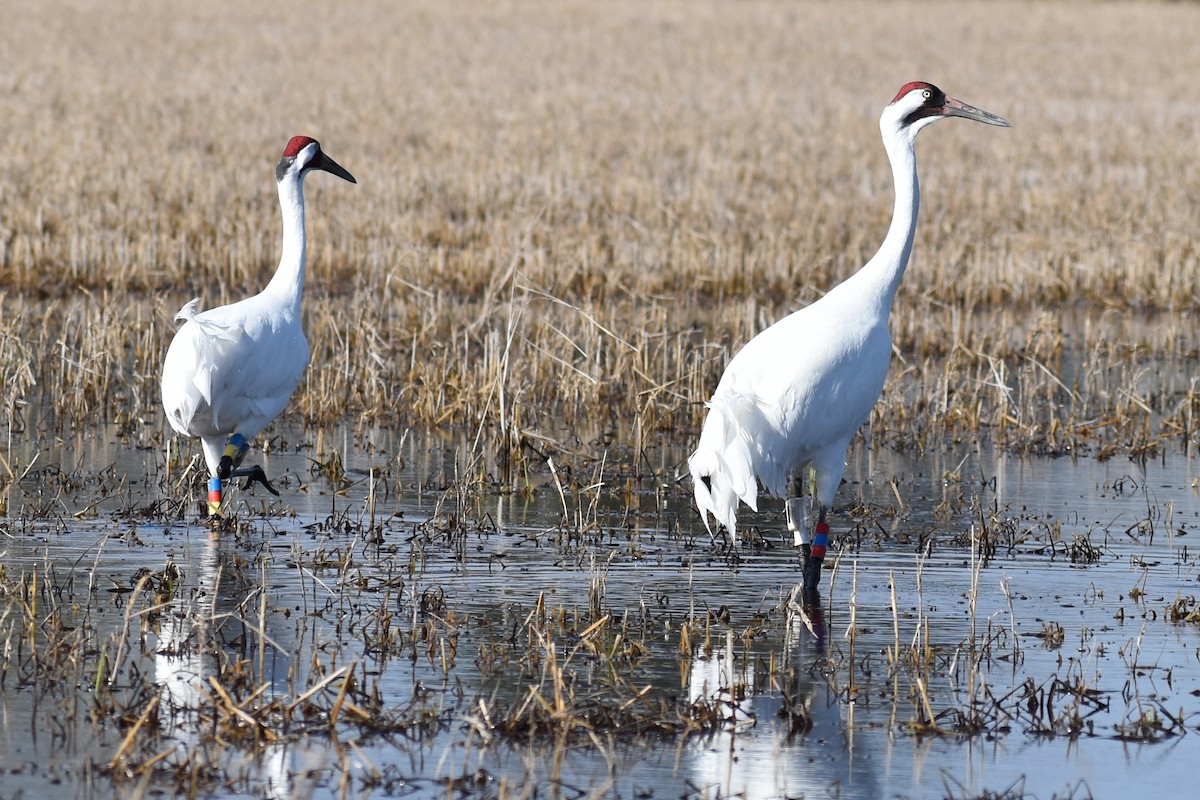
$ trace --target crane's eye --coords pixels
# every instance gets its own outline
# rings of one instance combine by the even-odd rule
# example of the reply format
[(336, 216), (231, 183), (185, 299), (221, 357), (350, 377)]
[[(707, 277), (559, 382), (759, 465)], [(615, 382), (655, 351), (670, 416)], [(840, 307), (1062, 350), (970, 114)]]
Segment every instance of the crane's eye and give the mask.
[(930, 99), (932, 95), (931, 91), (928, 89), (923, 89), (922, 94), (923, 98), (926, 100)]

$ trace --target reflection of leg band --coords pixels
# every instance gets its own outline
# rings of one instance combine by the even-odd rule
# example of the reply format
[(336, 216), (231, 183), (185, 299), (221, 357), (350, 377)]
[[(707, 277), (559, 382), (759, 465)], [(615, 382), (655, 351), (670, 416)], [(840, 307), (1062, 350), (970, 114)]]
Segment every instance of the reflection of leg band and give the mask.
[(816, 524), (812, 541), (812, 557), (822, 559), (825, 557), (828, 541), (829, 526), (826, 522), (822, 521)]
[(223, 453), (223, 458), (227, 457), (231, 460), (232, 468), (239, 466), (248, 450), (249, 444), (241, 434), (234, 433), (228, 440)]
[(222, 482), (220, 478), (211, 478), (208, 483), (207, 502), (208, 512), (209, 516), (219, 516), (222, 502)]
[(798, 497), (786, 500), (786, 516), (788, 528), (794, 533), (794, 546), (808, 545), (810, 540), (806, 524), (803, 498)]

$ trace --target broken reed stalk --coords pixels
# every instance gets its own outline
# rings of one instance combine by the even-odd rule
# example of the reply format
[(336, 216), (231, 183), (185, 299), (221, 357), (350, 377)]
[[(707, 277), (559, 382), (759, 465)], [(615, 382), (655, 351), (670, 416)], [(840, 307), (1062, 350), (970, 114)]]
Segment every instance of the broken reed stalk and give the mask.
[(130, 625), (134, 616), (138, 597), (150, 579), (150, 575), (143, 575), (138, 581), (129, 595), (126, 599), (126, 607), (122, 627), (117, 637), (111, 657), (112, 664), (107, 681), (109, 688), (114, 685), (121, 670), (125, 656), (124, 651), (130, 638)]
[(237, 702), (233, 698), (218, 680), (216, 676), (209, 676), (208, 683), (215, 693), (221, 704), (228, 713), (239, 720), (258, 735), (269, 741), (275, 741), (280, 737), (274, 731), (248, 712)]
[[(970, 582), (967, 595), (968, 607), (968, 651), (969, 655), (968, 672), (968, 698), (974, 700), (977, 678), (983, 677), (980, 668), (988, 643), (978, 643), (977, 616), (977, 604), (983, 561), (979, 552), (979, 536), (970, 535)], [(974, 524), (972, 524), (971, 533), (975, 531)]]
[(562, 504), (563, 514), (563, 525), (569, 525), (570, 521), (570, 516), (563, 486), (556, 469), (552, 457), (547, 457), (547, 465), (552, 476)]
[(889, 582), (890, 603), (893, 625), (893, 642), (889, 659), (893, 675), (898, 676), (900, 653), (900, 630), (899, 617), (894, 570), (889, 570)]
[(849, 622), (847, 627), (846, 636), (848, 640), (849, 658), (847, 674), (848, 679), (847, 692), (849, 698), (853, 698), (857, 695), (856, 682), (856, 673), (855, 648), (857, 637), (857, 588), (858, 560), (854, 559), (851, 578), (851, 587), (849, 601)]
[(153, 695), (141, 713), (127, 732), (113, 757), (109, 763), (109, 768), (115, 770), (122, 762), (131, 750), (138, 734), (152, 714), (156, 711), (160, 699), (160, 695)]
[[(257, 682), (261, 685), (267, 685), (266, 654), (268, 647), (268, 638), (266, 630), (267, 591), (259, 591), (259, 597), (256, 632), (258, 644), (257, 663)], [(264, 559), (260, 565), (259, 573), (260, 587), (269, 586), (268, 567), (267, 563)]]
[[(307, 690), (298, 696), (286, 707), (285, 713), (290, 716), (300, 705), (307, 702), (313, 697), (334, 682), (346, 676), (351, 667), (349, 665), (340, 667), (326, 675), (319, 681)], [(345, 680), (342, 685), (346, 685)]]
[(336, 725), (343, 706), (346, 702), (346, 696), (352, 682), (353, 672), (357, 665), (357, 662), (353, 662), (345, 667), (341, 681), (341, 685), (334, 703), (329, 714), (329, 728), (333, 729)]

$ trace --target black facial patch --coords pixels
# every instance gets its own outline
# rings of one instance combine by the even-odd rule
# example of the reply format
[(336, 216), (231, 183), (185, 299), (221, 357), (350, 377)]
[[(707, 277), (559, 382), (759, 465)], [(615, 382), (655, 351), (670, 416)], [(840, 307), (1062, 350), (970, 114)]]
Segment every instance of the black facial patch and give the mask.
[(922, 118), (933, 116), (940, 116), (943, 112), (946, 100), (946, 94), (936, 87), (929, 85), (923, 90), (929, 92), (929, 96), (920, 107), (914, 110), (903, 119), (903, 124), (907, 126)]

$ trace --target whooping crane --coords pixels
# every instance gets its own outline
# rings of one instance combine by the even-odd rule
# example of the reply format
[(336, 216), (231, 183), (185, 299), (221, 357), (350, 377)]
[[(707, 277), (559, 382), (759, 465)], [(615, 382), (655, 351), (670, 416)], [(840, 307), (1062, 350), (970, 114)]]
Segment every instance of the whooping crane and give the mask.
[(303, 179), (311, 170), (322, 170), (356, 184), (352, 175), (324, 153), (316, 140), (298, 135), (289, 141), (275, 170), (283, 221), (282, 255), (278, 269), (266, 287), (256, 296), (198, 313), (199, 297), (184, 305), (175, 319), (185, 321), (169, 346), (161, 376), (162, 401), (170, 426), (182, 434), (200, 437), (209, 472), (207, 507), (210, 516), (220, 517), (223, 483), (235, 476), (243, 476), (277, 494), (260, 466), (239, 468), (251, 440), (282, 411), (299, 382), (311, 355), (300, 321), (306, 258)]
[[(933, 122), (953, 116), (1009, 128), (1006, 120), (951, 98), (930, 83), (914, 82), (904, 85), (881, 114), (880, 128), (895, 182), (894, 216), (882, 245), (865, 266), (814, 303), (783, 318), (750, 340), (730, 361), (712, 397), (697, 448), (689, 459), (696, 503), (709, 530), (709, 513), (736, 539), (736, 510), (739, 499), (757, 512), (758, 481), (773, 495), (785, 497), (788, 523), (802, 557), (802, 601), (805, 606), (819, 608), (818, 584), (828, 538), (826, 515), (842, 476), (849, 441), (868, 418), (883, 388), (893, 347), (887, 319), (911, 252), (919, 204), (919, 193), (914, 146), (917, 133)], [(810, 539), (803, 502), (806, 469), (814, 470), (817, 520)]]

